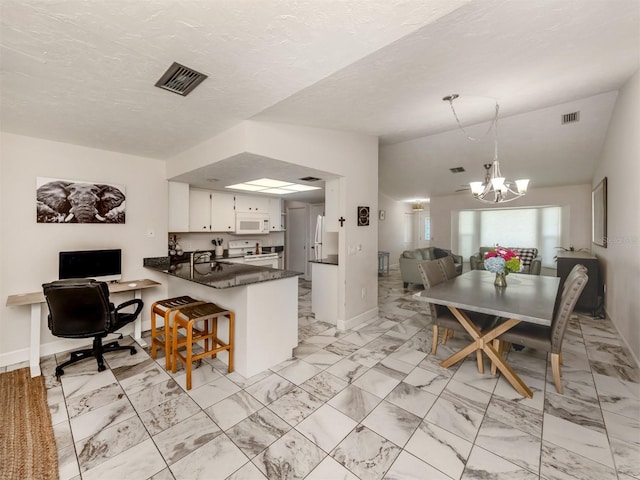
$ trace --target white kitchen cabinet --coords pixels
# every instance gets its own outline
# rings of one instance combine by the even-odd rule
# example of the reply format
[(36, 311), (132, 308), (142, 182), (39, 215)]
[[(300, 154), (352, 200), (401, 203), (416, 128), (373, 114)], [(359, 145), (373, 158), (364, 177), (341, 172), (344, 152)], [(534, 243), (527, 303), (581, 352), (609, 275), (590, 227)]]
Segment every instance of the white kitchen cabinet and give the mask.
[(190, 189), (189, 194), (189, 232), (207, 232), (211, 231), (211, 191), (195, 189)]
[(264, 196), (242, 195), (235, 195), (235, 204), (236, 212), (245, 213), (262, 213), (269, 214), (269, 198)]
[(312, 271), (312, 310), (316, 320), (332, 324), (337, 326), (338, 310), (338, 266), (333, 264), (311, 263)]
[(197, 189), (191, 189), (189, 193), (189, 232), (229, 232), (233, 233), (235, 229), (234, 195), (229, 193)]
[(285, 231), (285, 216), (283, 210), (283, 202), (281, 198), (269, 198), (269, 211), (270, 231), (274, 232), (279, 231)]
[(185, 232), (189, 231), (189, 183), (173, 182), (169, 181), (168, 186), (169, 214), (168, 223), (168, 232)]
[(211, 194), (211, 231), (216, 232), (235, 232), (235, 199), (233, 194), (214, 191)]

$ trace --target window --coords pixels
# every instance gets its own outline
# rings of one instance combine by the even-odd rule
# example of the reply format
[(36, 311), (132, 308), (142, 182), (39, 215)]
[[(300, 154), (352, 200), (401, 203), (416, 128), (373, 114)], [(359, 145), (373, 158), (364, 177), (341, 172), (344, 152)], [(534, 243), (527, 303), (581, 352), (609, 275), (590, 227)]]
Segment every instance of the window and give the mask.
[(426, 241), (430, 241), (431, 239), (431, 226), (430, 217), (425, 215), (424, 220), (424, 240)]
[(478, 251), (480, 246), (490, 246), (498, 244), (508, 247), (533, 247), (538, 249), (542, 259), (543, 267), (554, 267), (553, 257), (556, 253), (555, 247), (561, 244), (561, 206), (506, 209), (508, 208), (478, 210), (470, 210), (460, 211), (458, 215), (458, 252), (466, 258)]

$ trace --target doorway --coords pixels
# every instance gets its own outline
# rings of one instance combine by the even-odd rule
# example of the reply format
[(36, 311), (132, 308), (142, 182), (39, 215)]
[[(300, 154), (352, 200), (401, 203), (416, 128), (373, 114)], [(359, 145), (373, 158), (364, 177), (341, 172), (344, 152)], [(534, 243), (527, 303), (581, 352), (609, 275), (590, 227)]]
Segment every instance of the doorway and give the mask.
[(286, 242), (287, 246), (286, 252), (287, 256), (287, 270), (302, 272), (306, 275), (308, 266), (307, 243), (308, 222), (307, 207), (294, 207), (287, 209), (287, 228), (286, 232), (287, 240)]

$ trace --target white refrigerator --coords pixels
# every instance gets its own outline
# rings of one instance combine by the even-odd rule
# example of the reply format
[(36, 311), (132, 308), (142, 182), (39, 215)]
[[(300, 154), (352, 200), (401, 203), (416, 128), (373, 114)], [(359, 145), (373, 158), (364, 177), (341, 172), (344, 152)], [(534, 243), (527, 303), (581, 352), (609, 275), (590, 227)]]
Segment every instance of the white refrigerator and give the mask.
[(322, 249), (324, 241), (324, 215), (318, 215), (316, 224), (314, 242), (314, 259), (319, 260), (323, 258), (323, 254)]

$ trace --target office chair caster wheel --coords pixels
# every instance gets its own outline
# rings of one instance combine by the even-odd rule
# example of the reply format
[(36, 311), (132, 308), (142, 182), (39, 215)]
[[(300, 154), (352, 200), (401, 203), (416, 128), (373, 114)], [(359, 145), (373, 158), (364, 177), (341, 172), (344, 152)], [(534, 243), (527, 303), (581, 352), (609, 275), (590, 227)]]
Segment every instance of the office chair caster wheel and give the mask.
[(133, 347), (130, 351), (130, 355), (133, 355), (137, 353), (137, 350), (134, 348)]

